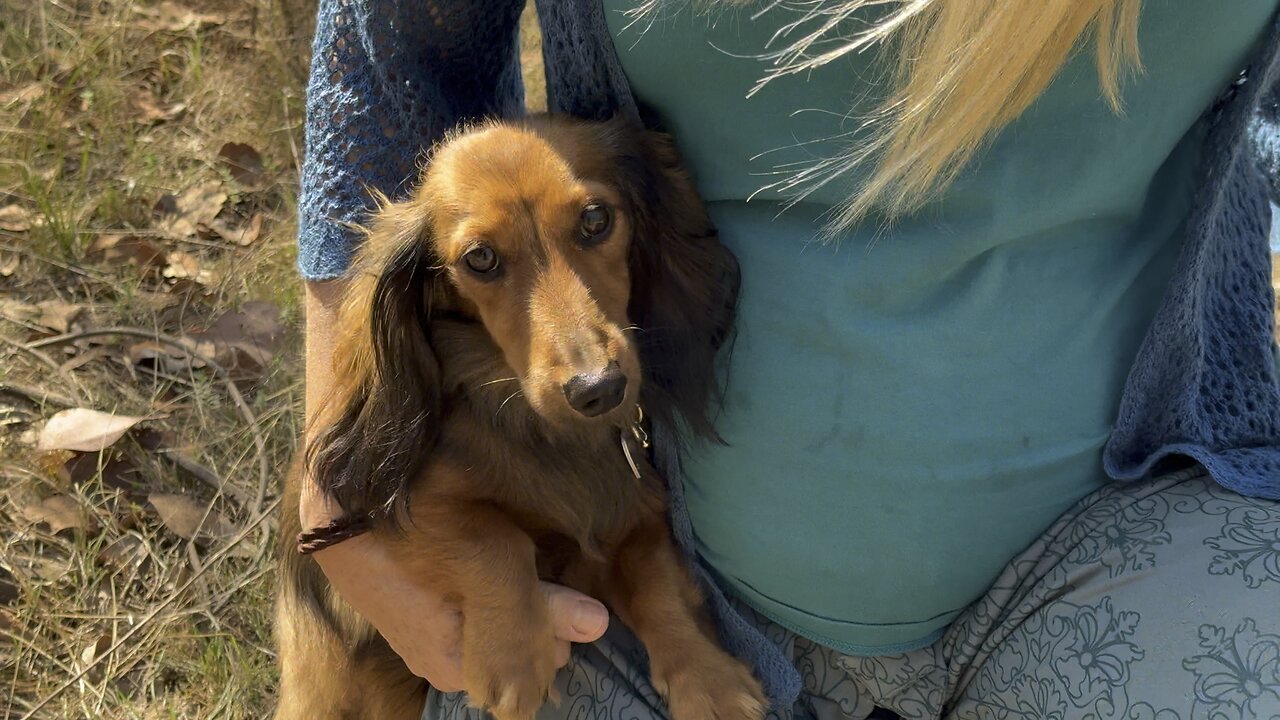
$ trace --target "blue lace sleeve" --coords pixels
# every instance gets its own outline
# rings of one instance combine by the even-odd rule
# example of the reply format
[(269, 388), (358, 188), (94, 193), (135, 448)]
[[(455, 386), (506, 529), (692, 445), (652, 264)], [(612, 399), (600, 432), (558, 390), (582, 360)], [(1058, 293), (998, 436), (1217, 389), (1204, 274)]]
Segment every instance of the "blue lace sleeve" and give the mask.
[(419, 153), (462, 120), (495, 115), (508, 116), (523, 111), (523, 90), (519, 69), (518, 19), (524, 4), (521, 0), (320, 0), (307, 98), (304, 158), (299, 202), (298, 269), (308, 281), (340, 277), (348, 267), (357, 240), (349, 225), (360, 222), (371, 207), (370, 187), (395, 198), (402, 195), (413, 178)]

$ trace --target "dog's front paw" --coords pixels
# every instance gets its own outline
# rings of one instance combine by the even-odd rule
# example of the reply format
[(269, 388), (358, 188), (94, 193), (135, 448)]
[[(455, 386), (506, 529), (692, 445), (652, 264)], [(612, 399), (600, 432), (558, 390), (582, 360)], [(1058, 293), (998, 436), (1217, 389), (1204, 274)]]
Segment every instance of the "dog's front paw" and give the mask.
[(470, 706), (489, 711), (497, 720), (531, 720), (546, 701), (553, 696), (553, 685), (559, 664), (555, 637), (549, 627), (521, 638), (515, 633), (486, 633), (488, 641), (468, 643), (464, 651), (464, 678)]
[(654, 678), (658, 691), (666, 697), (673, 720), (761, 720), (769, 708), (760, 684), (744, 664), (725, 653), (719, 652), (705, 662), (691, 663)]

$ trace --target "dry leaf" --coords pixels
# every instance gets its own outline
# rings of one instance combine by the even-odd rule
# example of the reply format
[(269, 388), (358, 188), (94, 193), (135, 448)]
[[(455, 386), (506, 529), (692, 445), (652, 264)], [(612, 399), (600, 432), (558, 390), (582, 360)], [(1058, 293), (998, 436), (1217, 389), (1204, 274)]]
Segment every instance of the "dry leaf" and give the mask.
[(278, 307), (270, 302), (255, 300), (243, 303), (239, 311), (225, 311), (206, 331), (192, 335), (198, 341), (211, 341), (215, 343), (240, 344), (250, 345), (272, 353), (278, 351), (284, 338), (285, 329), (281, 321), (281, 313)]
[(10, 89), (0, 93), (0, 108), (7, 109), (15, 105), (24, 104), (28, 105), (42, 97), (47, 93), (47, 88), (43, 83), (35, 82), (26, 85)]
[(107, 670), (104, 664), (92, 665), (98, 660), (112, 647), (112, 636), (105, 634), (98, 636), (95, 640), (84, 647), (80, 654), (78, 667), (82, 670), (90, 668), (86, 677), (92, 682), (101, 682)]
[(165, 287), (166, 291), (172, 294), (179, 295), (190, 295), (207, 294), (211, 291), (206, 286), (192, 279), (184, 278), (172, 278)]
[(148, 19), (137, 24), (147, 30), (163, 30), (171, 32), (181, 32), (191, 29), (199, 30), (212, 26), (222, 25), (226, 22), (225, 16), (212, 14), (200, 14), (169, 0), (165, 0), (156, 8), (135, 8), (136, 12), (148, 16)]
[(176, 197), (169, 195), (164, 196), (157, 205), (162, 217), (158, 226), (165, 232), (177, 237), (190, 237), (196, 235), (200, 224), (209, 225), (221, 211), (228, 196), (222, 189), (221, 183), (214, 181), (192, 187)]
[(54, 534), (67, 529), (82, 530), (91, 525), (87, 521), (78, 502), (71, 496), (59, 494), (23, 507), (22, 514), (31, 523), (46, 523)]
[(36, 322), (42, 314), (40, 308), (32, 304), (8, 297), (1, 297), (0, 302), (0, 316), (20, 324), (31, 324)]
[[(206, 366), (205, 362), (168, 343), (162, 343), (151, 341), (145, 341), (129, 345), (126, 352), (130, 362), (136, 365), (148, 364), (166, 374), (184, 376), (192, 369), (202, 369)], [(201, 345), (189, 337), (179, 338), (184, 346), (205, 357), (212, 357), (214, 350), (212, 344)]]
[(251, 245), (257, 241), (261, 234), (263, 223), (263, 215), (256, 212), (247, 224), (239, 227), (234, 227), (222, 217), (217, 218), (210, 224), (201, 226), (202, 230), (207, 228), (209, 232), (224, 240), (243, 247)]
[(185, 113), (188, 105), (181, 103), (162, 105), (151, 90), (147, 88), (141, 88), (130, 97), (130, 105), (134, 115), (134, 122), (145, 125), (153, 125), (178, 119)]
[(11, 277), (17, 270), (20, 265), (21, 257), (18, 253), (12, 253), (0, 251), (0, 277)]
[(112, 646), (112, 639), (110, 635), (103, 634), (97, 637), (95, 641), (87, 645), (82, 651), (79, 659), (81, 664), (81, 668), (87, 667), (100, 657)]
[(163, 271), (163, 276), (168, 279), (179, 280), (191, 280), (202, 286), (208, 287), (216, 284), (219, 278), (213, 271), (202, 267), (198, 259), (191, 254), (181, 251), (174, 251), (166, 255), (167, 264)]
[(125, 457), (114, 454), (102, 453), (76, 453), (58, 469), (57, 474), (60, 479), (72, 486), (80, 486), (100, 478), (102, 487), (130, 493), (136, 492), (143, 483), (143, 477), (140, 471)]
[(13, 603), (20, 597), (20, 593), (15, 576), (4, 567), (0, 567), (0, 604), (8, 605)]
[(131, 428), (143, 420), (154, 419), (154, 416), (119, 416), (85, 408), (75, 408), (62, 411), (51, 417), (41, 432), (37, 446), (37, 450), (74, 450), (84, 452), (96, 452), (111, 446)]
[(133, 235), (111, 234), (100, 236), (93, 241), (86, 251), (87, 257), (94, 261), (115, 264), (124, 264), (137, 267), (146, 272), (158, 271), (166, 265), (166, 250), (160, 245), (150, 240)]
[(147, 499), (156, 511), (164, 525), (176, 535), (184, 539), (204, 542), (229, 538), (234, 532), (234, 528), (221, 514), (187, 495), (166, 493), (152, 493)]
[(170, 278), (196, 278), (200, 272), (200, 263), (196, 257), (183, 251), (175, 251), (167, 254), (166, 258), (167, 264), (164, 270), (164, 276)]
[(68, 559), (63, 555), (47, 552), (40, 554), (24, 554), (17, 557), (9, 556), (10, 567), (16, 576), (27, 582), (34, 582), (38, 580), (55, 583), (64, 579), (69, 569), (68, 564)]
[(143, 542), (133, 535), (123, 535), (100, 550), (97, 556), (97, 562), (111, 567), (122, 568), (133, 566), (145, 559), (148, 553), (146, 547)]
[(30, 229), (32, 225), (32, 217), (30, 211), (16, 204), (10, 204), (0, 208), (0, 230), (12, 232), (24, 232)]
[(241, 184), (250, 187), (257, 186), (263, 182), (265, 173), (262, 156), (256, 149), (249, 145), (241, 143), (225, 143), (219, 151), (219, 156), (235, 180)]
[(72, 323), (85, 310), (82, 305), (55, 300), (47, 300), (36, 304), (40, 311), (40, 315), (36, 322), (40, 325), (60, 333), (68, 333)]
[(224, 312), (205, 332), (192, 334), (192, 338), (199, 343), (201, 348), (212, 346), (211, 357), (234, 375), (251, 378), (261, 374), (283, 344), (285, 329), (280, 320), (280, 309), (273, 304), (263, 301), (250, 301), (243, 304), (240, 310)]

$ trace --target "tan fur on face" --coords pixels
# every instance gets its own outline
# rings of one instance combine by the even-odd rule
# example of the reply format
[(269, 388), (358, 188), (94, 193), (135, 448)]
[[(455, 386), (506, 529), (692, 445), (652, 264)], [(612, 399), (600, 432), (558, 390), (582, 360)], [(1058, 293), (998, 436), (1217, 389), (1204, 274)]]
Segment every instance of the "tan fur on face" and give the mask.
[[(630, 278), (627, 268), (631, 226), (619, 192), (573, 167), (542, 135), (525, 128), (493, 126), (469, 134), (435, 153), (421, 189), (411, 204), (428, 217), (438, 256), (462, 302), (480, 317), (519, 379), (521, 388), (534, 409), (548, 419), (567, 423), (582, 421), (566, 402), (562, 386), (576, 375), (601, 371), (609, 362), (618, 363), (627, 379), (627, 395), (620, 407), (595, 420), (606, 423), (633, 416), (641, 380), (638, 356), (627, 336)], [(586, 248), (578, 236), (581, 213), (590, 202), (608, 206), (614, 218), (606, 239)], [(465, 253), (481, 244), (495, 250), (500, 260), (501, 276), (488, 282), (466, 269)]]

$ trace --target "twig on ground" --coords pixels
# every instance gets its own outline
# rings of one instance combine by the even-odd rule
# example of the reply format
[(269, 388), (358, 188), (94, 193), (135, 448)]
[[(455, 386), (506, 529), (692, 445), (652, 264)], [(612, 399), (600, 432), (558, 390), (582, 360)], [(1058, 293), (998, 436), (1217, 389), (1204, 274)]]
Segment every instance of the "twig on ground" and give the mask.
[(46, 389), (9, 380), (0, 382), (0, 392), (23, 397), (37, 404), (51, 404), (66, 407), (73, 407), (78, 404), (75, 400), (57, 392)]
[[(0, 250), (16, 253), (93, 280), (100, 283), (108, 284), (112, 281), (105, 276), (101, 275), (82, 267), (65, 263), (35, 252), (27, 248), (7, 243), (0, 243)], [(11, 237), (21, 239), (21, 235), (6, 231), (0, 231), (0, 237)]]
[(76, 390), (77, 400), (72, 405), (81, 404), (85, 402), (86, 395), (77, 378), (65, 369), (51, 357), (36, 347), (0, 335), (0, 341), (20, 351), (25, 352), (40, 361), (62, 377)]
[(241, 505), (248, 504), (252, 499), (243, 491), (226, 482), (210, 469), (191, 458), (179, 452), (162, 449), (155, 454), (172, 463), (215, 490), (229, 497)]

